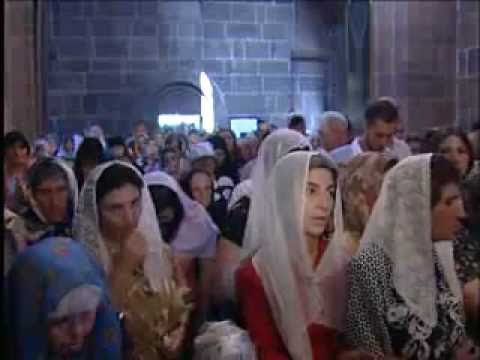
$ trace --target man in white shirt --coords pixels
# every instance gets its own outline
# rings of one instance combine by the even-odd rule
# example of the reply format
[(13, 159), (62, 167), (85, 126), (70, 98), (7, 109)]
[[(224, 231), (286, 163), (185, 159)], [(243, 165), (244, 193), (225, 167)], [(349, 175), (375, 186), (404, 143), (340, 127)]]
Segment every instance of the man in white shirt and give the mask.
[(383, 99), (375, 101), (368, 106), (365, 112), (365, 129), (364, 134), (354, 139), (352, 143), (333, 150), (330, 154), (334, 161), (338, 164), (344, 164), (357, 155), (366, 151), (385, 152), (392, 155), (399, 160), (411, 154), (409, 147), (405, 142), (394, 137), (395, 132), (398, 126), (399, 116), (398, 110), (392, 101)]

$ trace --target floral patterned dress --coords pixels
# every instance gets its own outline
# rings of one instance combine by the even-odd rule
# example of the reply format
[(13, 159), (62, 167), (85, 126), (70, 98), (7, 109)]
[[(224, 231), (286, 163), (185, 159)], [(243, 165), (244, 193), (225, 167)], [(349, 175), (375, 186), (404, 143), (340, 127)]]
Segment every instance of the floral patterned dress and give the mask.
[(376, 244), (363, 251), (352, 261), (349, 271), (350, 295), (348, 302), (346, 338), (348, 342), (355, 347), (360, 347), (376, 355), (376, 358), (382, 358), (386, 354), (393, 354), (408, 359), (428, 360), (453, 359), (454, 352), (465, 336), (464, 316), (462, 303), (449, 289), (436, 254), (434, 253), (436, 279), (438, 292), (436, 301), (438, 321), (435, 327), (430, 327), (414, 314), (410, 310), (395, 289), (393, 282), (393, 265), (382, 249)]

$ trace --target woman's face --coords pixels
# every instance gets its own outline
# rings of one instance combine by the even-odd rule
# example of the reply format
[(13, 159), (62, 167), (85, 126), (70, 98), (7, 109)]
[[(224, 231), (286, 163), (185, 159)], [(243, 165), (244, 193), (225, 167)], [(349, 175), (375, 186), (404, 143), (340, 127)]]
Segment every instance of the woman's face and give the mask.
[(459, 137), (455, 135), (451, 135), (442, 142), (439, 147), (439, 153), (443, 155), (450, 161), (454, 164), (456, 168), (460, 171), (462, 175), (466, 174), (468, 170), (470, 159), (470, 155), (466, 146), (463, 141)]
[(74, 150), (74, 144), (72, 139), (68, 138), (65, 142), (64, 144), (64, 148), (67, 153), (72, 153)]
[(157, 212), (157, 217), (162, 236), (164, 240), (169, 242), (174, 234), (175, 228), (174, 229), (175, 223), (174, 224), (175, 216), (175, 209), (172, 207), (166, 207)]
[(191, 180), (191, 190), (193, 199), (197, 201), (201, 204), (206, 208), (210, 205), (212, 197), (212, 192), (213, 192), (211, 179), (207, 175), (203, 173), (196, 173)]
[(458, 232), (462, 227), (461, 220), (466, 217), (461, 192), (459, 186), (453, 183), (452, 184), (448, 184), (443, 187), (440, 199), (436, 205), (432, 209), (432, 241), (453, 240)]
[(216, 166), (217, 166), (216, 162), (216, 158), (208, 157), (203, 157), (196, 160), (192, 163), (192, 167), (195, 169), (202, 170), (208, 173), (213, 180), (215, 177)]
[(165, 171), (169, 174), (174, 175), (178, 174), (180, 167), (180, 158), (177, 152), (175, 151), (170, 151), (166, 153), (165, 152), (164, 159), (165, 166)]
[(95, 323), (96, 315), (96, 311), (86, 311), (76, 315), (49, 321), (48, 330), (49, 347), (51, 352), (56, 355), (65, 356), (71, 356), (81, 351), (84, 345), (86, 339), (92, 331)]
[(233, 153), (235, 144), (234, 143), (234, 139), (232, 135), (229, 131), (223, 131), (218, 134), (225, 140), (229, 152), (232, 153)]
[(219, 148), (214, 150), (215, 154), (215, 159), (216, 157), (217, 163), (220, 167), (221, 166), (223, 165), (226, 159), (226, 155), (227, 156), (224, 150)]
[(33, 197), (41, 213), (44, 217), (48, 224), (56, 224), (64, 222), (67, 218), (68, 214), (69, 188), (67, 180), (61, 176), (56, 177), (47, 178), (38, 185), (32, 192)]
[(57, 149), (57, 143), (52, 139), (48, 141), (47, 145), (47, 149), (48, 153), (50, 156), (54, 156), (55, 153)]
[(21, 143), (17, 143), (12, 146), (6, 150), (5, 155), (5, 161), (15, 166), (25, 166), (27, 165), (29, 161), (28, 148), (22, 144)]
[(201, 140), (199, 135), (195, 133), (193, 133), (188, 136), (188, 137), (191, 144), (196, 144), (200, 142)]
[(171, 141), (166, 143), (165, 146), (166, 149), (170, 149), (179, 153), (181, 153), (182, 152), (181, 145), (180, 141), (176, 140), (175, 141)]
[(322, 168), (317, 168), (310, 170), (307, 181), (305, 199), (303, 225), (305, 237), (309, 238), (314, 237), (320, 238), (325, 232), (328, 223), (329, 223), (334, 203), (335, 189), (335, 185), (332, 173), (330, 170)]
[(145, 152), (146, 150), (146, 156), (150, 158), (155, 158), (155, 160), (158, 156), (158, 148), (154, 141), (150, 141), (146, 147)]
[(118, 234), (127, 235), (136, 229), (138, 224), (141, 213), (141, 195), (138, 188), (131, 184), (126, 184), (121, 187), (113, 190), (108, 193), (100, 200), (99, 204), (100, 224), (103, 235), (104, 233), (107, 237), (111, 234)]
[(164, 136), (160, 133), (158, 133), (154, 135), (154, 139), (155, 143), (159, 148), (163, 148), (165, 143), (165, 141)]
[(113, 145), (111, 149), (111, 153), (114, 159), (119, 159), (125, 156), (126, 154), (125, 147), (121, 145)]

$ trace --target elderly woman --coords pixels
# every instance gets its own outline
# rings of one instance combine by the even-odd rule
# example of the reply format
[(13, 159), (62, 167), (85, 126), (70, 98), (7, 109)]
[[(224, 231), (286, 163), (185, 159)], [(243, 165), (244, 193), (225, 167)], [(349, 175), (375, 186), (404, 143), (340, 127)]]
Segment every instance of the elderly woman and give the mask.
[(67, 359), (122, 360), (120, 323), (111, 302), (99, 268), (79, 244), (68, 238), (48, 238), (38, 244), (34, 245), (18, 256), (8, 276), (8, 308), (12, 353), (12, 359)]
[(346, 338), (350, 345), (367, 350), (380, 360), (387, 356), (397, 356), (401, 358), (422, 360), (441, 359), (476, 359), (478, 355), (471, 349), (466, 337), (463, 316), (462, 290), (455, 271), (452, 242), (465, 216), (460, 188), (460, 174), (452, 164), (442, 156), (429, 154), (409, 157), (401, 161), (386, 175), (378, 198), (362, 238), (359, 251), (350, 264), (349, 273), (349, 289)]
[(184, 302), (184, 289), (180, 288), (181, 282), (173, 283), (173, 268), (168, 247), (163, 241), (150, 195), (140, 173), (130, 164), (114, 161), (95, 168), (87, 179), (80, 197), (79, 206), (74, 222), (74, 234), (76, 239), (83, 242), (103, 266), (112, 289), (112, 299), (123, 313), (126, 331), (132, 343), (126, 351), (134, 359), (151, 359), (178, 354), (181, 349), (188, 310), (188, 306)]
[(28, 246), (44, 238), (54, 236), (71, 236), (72, 228), (72, 221), (77, 202), (77, 185), (72, 171), (69, 166), (59, 159), (48, 157), (37, 161), (28, 171), (24, 192), (26, 196), (26, 209), (18, 214), (9, 213), (6, 223), (6, 241), (14, 254), (22, 251)]
[(192, 199), (200, 203), (207, 211), (219, 229), (223, 230), (226, 224), (226, 218), (227, 200), (216, 191), (216, 185), (209, 172), (201, 169), (193, 169), (182, 179), (181, 184), (184, 192)]
[[(342, 234), (341, 203), (336, 195), (337, 171), (332, 160), (327, 155), (300, 151), (290, 154), (279, 160), (270, 177), (265, 196), (267, 203), (265, 213), (261, 215), (264, 226), (256, 233), (260, 237), (261, 247), (255, 255), (241, 266), (236, 275), (237, 296), (239, 300), (244, 323), (256, 348), (258, 360), (306, 360), (335, 359), (340, 353), (340, 347), (336, 340), (343, 327), (345, 284), (344, 273), (348, 259)], [(332, 232), (334, 223), (338, 229), (337, 233)]]
[(343, 205), (343, 211), (345, 235), (352, 253), (353, 254), (357, 251), (360, 241), (362, 235), (373, 207), (380, 191), (383, 179), (387, 171), (396, 164), (397, 160), (381, 153), (371, 152), (366, 152), (358, 155), (348, 162), (341, 172), (341, 186)]

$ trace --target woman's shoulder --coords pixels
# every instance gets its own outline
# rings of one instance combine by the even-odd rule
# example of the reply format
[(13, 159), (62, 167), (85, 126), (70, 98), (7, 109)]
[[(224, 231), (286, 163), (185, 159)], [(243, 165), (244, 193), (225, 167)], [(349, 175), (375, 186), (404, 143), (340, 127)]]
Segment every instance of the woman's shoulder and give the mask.
[(351, 272), (360, 273), (374, 273), (378, 272), (382, 267), (384, 269), (388, 267), (390, 263), (382, 247), (376, 244), (372, 244), (360, 249), (358, 253), (353, 257), (350, 264)]

